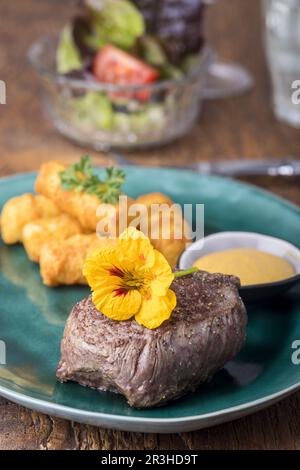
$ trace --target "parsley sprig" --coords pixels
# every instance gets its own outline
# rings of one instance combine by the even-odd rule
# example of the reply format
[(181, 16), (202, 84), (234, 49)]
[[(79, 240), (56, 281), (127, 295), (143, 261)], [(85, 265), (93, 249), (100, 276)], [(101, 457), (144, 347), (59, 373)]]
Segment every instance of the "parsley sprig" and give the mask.
[(81, 157), (80, 161), (73, 165), (68, 166), (64, 171), (60, 172), (61, 186), (66, 190), (74, 190), (77, 192), (85, 192), (88, 194), (95, 194), (103, 203), (116, 204), (118, 201), (122, 186), (125, 180), (125, 174), (122, 169), (114, 167), (107, 168), (105, 178), (102, 180), (95, 174), (91, 159), (88, 155), (86, 155)]

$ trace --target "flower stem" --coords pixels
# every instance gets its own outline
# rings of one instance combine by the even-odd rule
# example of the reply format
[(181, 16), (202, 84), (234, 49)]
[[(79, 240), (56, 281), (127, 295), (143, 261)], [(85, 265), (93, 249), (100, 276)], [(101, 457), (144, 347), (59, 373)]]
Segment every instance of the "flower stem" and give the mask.
[(176, 278), (191, 274), (200, 270), (199, 269), (198, 267), (193, 267), (185, 270), (177, 271), (174, 272), (174, 277)]

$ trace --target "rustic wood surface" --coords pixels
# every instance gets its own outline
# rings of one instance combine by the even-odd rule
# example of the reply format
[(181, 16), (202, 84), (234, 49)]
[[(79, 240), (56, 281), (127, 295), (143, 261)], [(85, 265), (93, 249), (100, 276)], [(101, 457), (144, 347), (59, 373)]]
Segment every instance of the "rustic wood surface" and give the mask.
[[(270, 101), (270, 85), (263, 52), (259, 0), (221, 0), (209, 9), (207, 17), (207, 36), (217, 48), (222, 58), (239, 62), (249, 68), (256, 78), (256, 88), (245, 96), (206, 103), (198, 124), (189, 136), (172, 145), (152, 152), (133, 153), (129, 156), (135, 161), (146, 161), (150, 165), (185, 164), (186, 162), (227, 158), (259, 158), (270, 156), (300, 155), (300, 131), (278, 122), (273, 117)], [(0, 398), (0, 449), (177, 449), (300, 449), (300, 392), (259, 413), (230, 423), (197, 432), (167, 435), (141, 434), (112, 431), (73, 423), (34, 412)], [(26, 52), (30, 44), (45, 31), (58, 31), (75, 8), (76, 1), (66, 0), (0, 0), (0, 78), (7, 83), (7, 104), (0, 107), (0, 174), (4, 175), (38, 168), (40, 162), (49, 158), (74, 159), (84, 151), (59, 136), (48, 121), (43, 117), (38, 92), (39, 86), (38, 79), (26, 61)], [(289, 180), (260, 178), (252, 181), (300, 204), (299, 180)], [(107, 163), (107, 157), (93, 153), (101, 165)]]

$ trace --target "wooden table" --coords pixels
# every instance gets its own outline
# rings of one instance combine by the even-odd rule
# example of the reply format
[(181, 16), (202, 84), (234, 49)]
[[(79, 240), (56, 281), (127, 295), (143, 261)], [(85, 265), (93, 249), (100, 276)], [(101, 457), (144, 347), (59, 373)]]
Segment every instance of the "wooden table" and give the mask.
[[(145, 161), (150, 165), (184, 164), (188, 162), (226, 158), (257, 158), (272, 156), (300, 155), (300, 131), (274, 120), (270, 103), (270, 85), (262, 47), (259, 0), (221, 0), (216, 5), (210, 8), (207, 17), (207, 36), (217, 48), (222, 58), (236, 61), (246, 66), (254, 74), (256, 81), (255, 89), (247, 95), (230, 99), (207, 102), (198, 124), (189, 136), (170, 146), (151, 152), (131, 154), (132, 160)], [(65, 421), (31, 411), (0, 398), (0, 449), (7, 449), (176, 449), (300, 449), (300, 392), (259, 413), (221, 426), (196, 432), (168, 435), (140, 434), (112, 431)], [(28, 46), (40, 35), (48, 31), (58, 31), (74, 9), (74, 1), (44, 0), (2, 0), (0, 6), (0, 78), (7, 83), (7, 105), (0, 107), (0, 174), (4, 175), (38, 168), (40, 162), (54, 157), (73, 160), (84, 152), (59, 136), (42, 114), (38, 91), (38, 80), (25, 58)], [(299, 181), (261, 178), (256, 183), (300, 204), (300, 194)], [(101, 165), (107, 163), (105, 156), (97, 156), (92, 152)]]

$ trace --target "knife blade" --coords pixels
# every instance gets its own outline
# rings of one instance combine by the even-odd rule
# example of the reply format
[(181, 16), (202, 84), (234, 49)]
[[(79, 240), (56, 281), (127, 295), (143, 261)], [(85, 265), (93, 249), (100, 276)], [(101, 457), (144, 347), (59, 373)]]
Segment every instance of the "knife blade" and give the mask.
[(214, 174), (226, 176), (258, 176), (262, 175), (275, 176), (295, 176), (300, 175), (300, 160), (290, 159), (283, 159), (279, 160), (273, 159), (267, 159), (258, 161), (248, 160), (238, 160), (214, 162), (210, 163), (208, 162), (198, 163), (193, 166), (195, 170), (202, 174)]
[[(233, 160), (210, 162), (201, 162), (183, 166), (163, 166), (163, 168), (180, 169), (184, 169), (193, 170), (203, 175), (208, 175), (212, 174), (224, 176), (260, 176), (264, 175), (271, 176), (300, 176), (300, 160), (290, 157), (282, 159), (269, 159), (271, 158), (260, 160)], [(113, 153), (111, 155), (114, 161), (121, 165), (131, 166), (135, 164), (126, 157), (120, 154)], [(138, 166), (142, 166), (147, 167), (147, 165), (138, 163)]]

